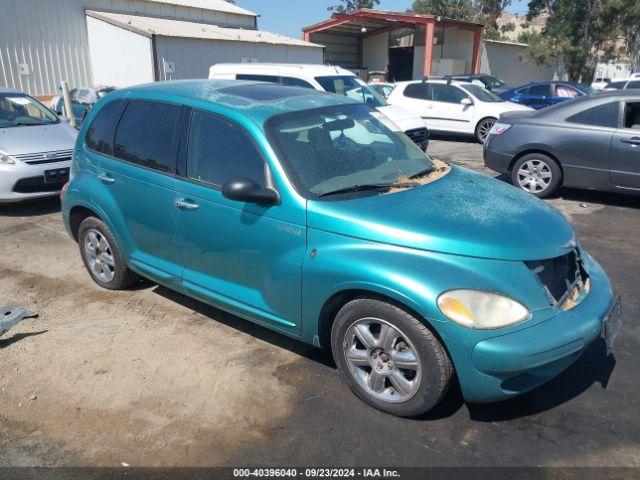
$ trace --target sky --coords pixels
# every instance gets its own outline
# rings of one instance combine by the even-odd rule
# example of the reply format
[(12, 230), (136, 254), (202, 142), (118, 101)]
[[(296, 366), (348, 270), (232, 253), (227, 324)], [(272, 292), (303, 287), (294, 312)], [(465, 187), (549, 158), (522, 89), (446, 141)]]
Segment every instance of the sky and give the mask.
[[(301, 28), (328, 19), (331, 13), (326, 10), (328, 6), (339, 3), (335, 0), (236, 0), (237, 5), (259, 14), (258, 25), (260, 29), (282, 34), (301, 39)], [(386, 10), (399, 11), (405, 11), (413, 4), (412, 0), (382, 0), (377, 8)], [(528, 0), (513, 0), (512, 5), (508, 10), (514, 13), (526, 13)]]

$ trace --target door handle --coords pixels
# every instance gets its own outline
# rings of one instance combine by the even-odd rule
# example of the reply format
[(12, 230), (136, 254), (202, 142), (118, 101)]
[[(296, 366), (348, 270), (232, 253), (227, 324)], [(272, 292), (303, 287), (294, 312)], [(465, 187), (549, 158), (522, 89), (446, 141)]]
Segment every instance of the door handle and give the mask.
[(624, 138), (620, 139), (622, 143), (623, 142), (629, 144), (633, 146), (637, 146), (640, 145), (640, 137), (634, 137), (630, 138)]
[(189, 210), (194, 210), (199, 208), (199, 205), (191, 201), (187, 201), (186, 199), (177, 199), (175, 202), (176, 207)]
[(100, 174), (96, 177), (103, 183), (108, 184), (113, 184), (115, 181), (115, 179), (109, 175), (107, 174)]

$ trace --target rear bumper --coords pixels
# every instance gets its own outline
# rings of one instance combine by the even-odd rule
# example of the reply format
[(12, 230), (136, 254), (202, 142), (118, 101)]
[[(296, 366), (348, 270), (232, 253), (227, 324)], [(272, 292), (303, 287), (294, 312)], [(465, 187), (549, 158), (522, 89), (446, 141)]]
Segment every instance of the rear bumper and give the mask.
[(506, 153), (496, 150), (496, 140), (494, 135), (490, 135), (484, 147), (483, 151), (484, 165), (495, 171), (503, 174), (508, 172), (514, 156), (510, 153)]
[(600, 266), (593, 262), (590, 274), (591, 282), (591, 291), (581, 304), (570, 310), (561, 312), (546, 321), (509, 334), (481, 341), (473, 347), (468, 368), (463, 369), (457, 368), (463, 395), (467, 401), (481, 403), (501, 400), (518, 395), (534, 388), (552, 379), (574, 363), (594, 340), (600, 337), (604, 318), (608, 312), (614, 298), (608, 278)]

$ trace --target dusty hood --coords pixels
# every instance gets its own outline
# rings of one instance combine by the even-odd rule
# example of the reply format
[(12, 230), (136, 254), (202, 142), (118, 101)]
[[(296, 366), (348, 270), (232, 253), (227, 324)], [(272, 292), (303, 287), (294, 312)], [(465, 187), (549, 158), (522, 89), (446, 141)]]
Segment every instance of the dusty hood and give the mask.
[(10, 155), (14, 155), (73, 149), (77, 135), (77, 131), (65, 122), (63, 121), (57, 124), (37, 126), (28, 126), (5, 128), (0, 128), (0, 150)]
[(575, 243), (574, 231), (562, 214), (536, 198), (498, 180), (454, 166), (448, 175), (430, 184), (395, 193), (345, 201), (308, 202), (308, 227), (372, 241), (425, 250), (478, 257), (509, 260), (528, 260), (552, 258), (566, 253)]

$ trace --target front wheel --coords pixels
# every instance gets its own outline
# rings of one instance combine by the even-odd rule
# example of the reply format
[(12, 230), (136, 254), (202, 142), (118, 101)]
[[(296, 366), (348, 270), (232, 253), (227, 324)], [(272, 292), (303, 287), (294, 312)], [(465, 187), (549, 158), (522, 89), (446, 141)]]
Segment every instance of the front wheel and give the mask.
[(556, 161), (546, 155), (539, 153), (532, 153), (524, 156), (515, 163), (511, 171), (511, 178), (513, 185), (540, 198), (546, 197), (552, 194), (558, 190), (560, 186), (562, 178), (562, 172)]
[(486, 142), (488, 135), (496, 121), (496, 118), (485, 118), (478, 123), (476, 127), (475, 134), (476, 139), (480, 144), (484, 144)]
[(353, 300), (345, 305), (338, 313), (332, 328), (332, 350), (337, 366), (352, 390), (359, 398), (378, 409), (399, 416), (415, 416), (425, 413), (437, 405), (449, 388), (453, 373), (453, 367), (446, 351), (431, 331), (419, 320), (402, 309), (382, 301), (367, 298)]

